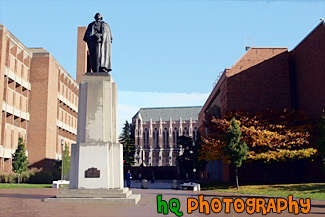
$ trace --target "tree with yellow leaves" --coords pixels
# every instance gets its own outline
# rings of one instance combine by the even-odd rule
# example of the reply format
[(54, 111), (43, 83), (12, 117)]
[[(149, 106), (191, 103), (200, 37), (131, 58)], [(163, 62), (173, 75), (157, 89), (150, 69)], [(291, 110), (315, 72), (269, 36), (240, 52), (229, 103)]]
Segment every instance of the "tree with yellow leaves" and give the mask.
[(223, 118), (216, 118), (212, 116), (207, 122), (206, 125), (210, 134), (202, 139), (203, 143), (200, 153), (200, 158), (207, 160), (222, 160), (229, 163), (228, 157), (224, 151), (225, 143), (225, 136), (231, 125), (231, 120), (233, 117), (237, 119), (240, 125), (240, 129), (242, 132), (242, 140), (248, 145), (249, 149), (247, 160), (263, 160), (264, 162), (281, 161), (285, 161), (291, 159), (304, 158), (308, 158), (313, 156), (317, 153), (317, 149), (310, 143), (311, 134), (315, 128), (310, 124), (308, 119), (302, 112), (288, 111), (286, 110), (278, 112), (266, 110), (268, 111), (256, 113), (238, 112), (226, 114)]

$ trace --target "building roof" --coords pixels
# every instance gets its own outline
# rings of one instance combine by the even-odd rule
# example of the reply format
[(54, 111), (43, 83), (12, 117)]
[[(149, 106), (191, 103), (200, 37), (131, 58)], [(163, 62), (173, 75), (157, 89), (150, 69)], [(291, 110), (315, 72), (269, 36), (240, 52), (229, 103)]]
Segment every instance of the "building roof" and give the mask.
[(298, 43), (292, 50), (293, 51), (302, 44), (302, 42), (306, 40), (316, 29), (320, 28), (324, 28), (325, 26), (325, 20), (323, 17), (320, 22), (308, 35), (303, 38), (303, 40)]
[(73, 83), (78, 90), (79, 86), (75, 79), (71, 76), (61, 64), (56, 60), (54, 56), (49, 53), (46, 49), (40, 47), (38, 48), (28, 48), (33, 54), (33, 56), (51, 56), (52, 58), (56, 63), (63, 73), (70, 79), (71, 83)]
[(30, 51), (16, 36), (7, 29), (4, 25), (0, 23), (0, 30), (4, 30), (9, 36), (18, 46), (19, 47), (25, 51), (30, 56), (32, 55)]
[(178, 120), (181, 118), (184, 120), (189, 120), (191, 116), (193, 121), (198, 119), (198, 115), (200, 111), (202, 108), (202, 106), (193, 106), (191, 107), (168, 107), (148, 108), (140, 108), (140, 110), (135, 114), (133, 118), (136, 118), (140, 113), (142, 118), (143, 122), (149, 122), (151, 117), (152, 121), (159, 121), (161, 117), (163, 121), (169, 121), (170, 117), (173, 120)]

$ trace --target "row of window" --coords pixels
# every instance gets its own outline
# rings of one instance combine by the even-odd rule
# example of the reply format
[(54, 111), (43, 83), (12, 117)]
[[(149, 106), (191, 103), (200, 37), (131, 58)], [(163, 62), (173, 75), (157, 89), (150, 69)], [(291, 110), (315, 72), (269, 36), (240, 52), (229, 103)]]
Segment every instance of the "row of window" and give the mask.
[[(173, 154), (173, 155), (171, 158), (169, 155), (161, 156), (163, 157), (155, 156), (149, 157), (149, 153), (147, 152), (146, 152), (143, 157), (143, 161), (145, 165), (154, 166), (159, 166), (160, 161), (163, 167), (164, 166), (175, 166), (176, 164), (176, 157), (179, 155), (177, 154)], [(136, 158), (138, 165), (140, 161), (140, 158)]]
[(4, 99), (7, 104), (16, 108), (17, 109), (22, 110), (20, 111), (27, 112), (28, 110), (28, 99), (24, 95), (20, 94), (19, 93), (15, 91), (10, 88), (7, 88), (7, 90), (6, 99)]
[(74, 105), (77, 106), (78, 104), (78, 96), (62, 82), (60, 81), (59, 89), (59, 93), (62, 95)]
[(71, 127), (76, 129), (77, 127), (77, 118), (76, 118), (67, 112), (60, 108), (59, 109), (59, 115), (58, 119), (65, 124), (69, 126), (71, 126)]
[(4, 146), (5, 148), (16, 149), (18, 145), (18, 138), (21, 137), (22, 137), (25, 142), (25, 143), (26, 146), (26, 141), (25, 141), (26, 137), (26, 130), (17, 127), (11, 126), (13, 125), (6, 124), (5, 132), (4, 137)]
[(9, 70), (13, 72), (23, 79), (23, 80), (28, 81), (29, 79), (29, 74), (30, 70), (28, 66), (27, 66), (13, 55), (13, 54), (10, 53), (8, 59), (9, 57), (8, 66)]
[[(165, 148), (169, 147), (169, 132), (166, 127), (165, 130), (164, 129), (162, 137), (163, 139), (163, 147), (165, 147)], [(152, 135), (153, 137), (153, 146), (154, 148), (158, 148), (159, 146), (159, 133), (156, 128)], [(143, 145), (149, 147), (149, 133), (145, 128), (145, 132), (144, 132), (142, 137), (143, 141)], [(177, 131), (173, 131), (172, 136), (172, 143), (173, 147), (177, 147), (177, 141), (179, 136), (179, 132)], [(197, 139), (197, 135), (196, 131), (193, 131), (193, 139), (195, 140)], [(189, 131), (183, 131), (183, 136), (189, 136)], [(137, 138), (140, 139), (140, 137)], [(139, 145), (139, 140), (138, 143)]]

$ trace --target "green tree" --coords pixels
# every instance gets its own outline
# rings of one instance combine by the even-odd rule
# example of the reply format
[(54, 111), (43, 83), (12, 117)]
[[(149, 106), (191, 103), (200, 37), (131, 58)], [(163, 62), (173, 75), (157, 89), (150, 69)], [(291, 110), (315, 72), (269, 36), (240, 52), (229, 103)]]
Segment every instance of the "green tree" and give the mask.
[(321, 115), (320, 119), (318, 123), (318, 132), (317, 147), (321, 156), (321, 157), (323, 164), (323, 172), (325, 172), (325, 109), (324, 109)]
[[(181, 170), (181, 176), (184, 177), (186, 173), (191, 174), (193, 173), (193, 177), (196, 178), (200, 178), (195, 174), (199, 174), (200, 171), (203, 171), (206, 165), (206, 161), (204, 160), (199, 160), (198, 153), (198, 151), (201, 147), (201, 141), (199, 133), (197, 139), (193, 144), (193, 140), (191, 137), (185, 136), (179, 136), (177, 142), (178, 145), (182, 145), (182, 148), (184, 148), (184, 152), (181, 156), (177, 157), (178, 162)], [(195, 167), (195, 173), (193, 170)]]
[(193, 141), (191, 137), (183, 136), (179, 136), (177, 140), (177, 143), (180, 148), (181, 145), (184, 150), (183, 154), (177, 157), (178, 165), (180, 169), (181, 177), (184, 178), (186, 177), (186, 174), (191, 174), (193, 173), (194, 163), (194, 150)]
[(207, 162), (206, 160), (200, 159), (199, 155), (199, 151), (201, 150), (203, 142), (201, 138), (201, 136), (199, 132), (198, 131), (196, 142), (195, 140), (194, 155), (194, 166), (197, 170), (197, 174), (198, 174), (202, 171), (204, 171), (207, 164)]
[(22, 137), (19, 137), (18, 142), (18, 146), (15, 152), (12, 156), (12, 168), (14, 172), (18, 174), (18, 186), (20, 182), (20, 177), (22, 173), (22, 172), (27, 171), (28, 167), (27, 167), (29, 163), (26, 154), (25, 145)]
[(127, 120), (126, 119), (122, 132), (119, 137), (119, 140), (123, 146), (123, 154), (124, 166), (130, 166), (134, 164), (134, 160), (135, 148), (134, 139), (131, 138), (131, 126)]
[(66, 175), (68, 175), (70, 171), (70, 155), (69, 148), (67, 144), (65, 144), (65, 147), (63, 153), (63, 177), (64, 175), (63, 179), (65, 180)]
[(236, 180), (237, 190), (239, 190), (238, 175), (238, 168), (242, 166), (242, 161), (245, 160), (248, 153), (248, 147), (246, 143), (242, 141), (240, 141), (241, 139), (241, 135), (242, 133), (238, 124), (237, 123), (235, 118), (234, 117), (231, 121), (231, 126), (229, 130), (226, 135), (225, 142), (226, 140), (226, 145), (224, 148), (224, 152), (226, 156), (228, 156), (231, 165), (232, 164), (236, 169), (235, 168), (236, 176)]

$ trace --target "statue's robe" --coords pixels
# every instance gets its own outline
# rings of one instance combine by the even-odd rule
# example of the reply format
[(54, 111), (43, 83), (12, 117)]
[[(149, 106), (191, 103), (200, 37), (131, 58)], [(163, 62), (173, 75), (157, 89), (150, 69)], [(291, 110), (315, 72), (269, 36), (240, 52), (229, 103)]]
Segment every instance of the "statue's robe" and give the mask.
[[(87, 29), (84, 36), (84, 41), (88, 42), (87, 43), (90, 55), (90, 65), (93, 72), (98, 72), (102, 68), (107, 69), (105, 70), (110, 71), (112, 70), (111, 63), (111, 42), (113, 38), (112, 35), (110, 28), (108, 24), (102, 21), (101, 20), (101, 25), (99, 29), (96, 28), (96, 20), (88, 25)], [(97, 42), (97, 38), (94, 34), (98, 33), (102, 34), (101, 41), (102, 42)]]

